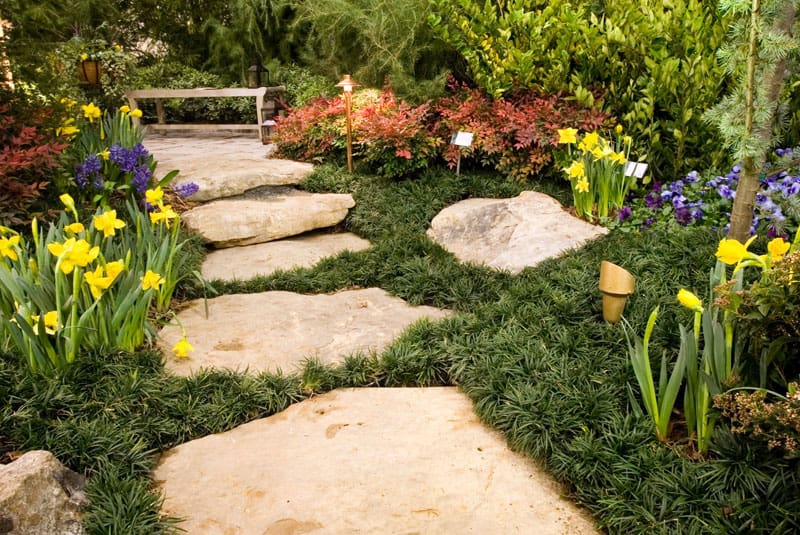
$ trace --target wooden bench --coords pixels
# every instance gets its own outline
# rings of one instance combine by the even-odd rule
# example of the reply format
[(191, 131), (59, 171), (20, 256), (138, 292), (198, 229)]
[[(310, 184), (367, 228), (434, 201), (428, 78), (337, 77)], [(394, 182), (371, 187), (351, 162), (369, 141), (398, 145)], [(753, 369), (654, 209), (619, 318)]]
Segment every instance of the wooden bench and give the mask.
[[(137, 99), (156, 99), (157, 124), (147, 124), (148, 129), (164, 133), (170, 130), (194, 130), (203, 131), (226, 130), (236, 130), (257, 131), (259, 138), (264, 141), (262, 125), (268, 120), (272, 120), (277, 111), (276, 99), (286, 91), (284, 86), (245, 88), (211, 88), (171, 89), (159, 88), (128, 91), (125, 95), (132, 111), (139, 108)], [(166, 124), (165, 116), (162, 99), (177, 98), (211, 98), (234, 97), (252, 97), (256, 96), (256, 112), (257, 122), (253, 124), (242, 125), (220, 124)], [(139, 118), (133, 118), (134, 122), (138, 127), (141, 123)], [(274, 114), (267, 117), (270, 113)]]

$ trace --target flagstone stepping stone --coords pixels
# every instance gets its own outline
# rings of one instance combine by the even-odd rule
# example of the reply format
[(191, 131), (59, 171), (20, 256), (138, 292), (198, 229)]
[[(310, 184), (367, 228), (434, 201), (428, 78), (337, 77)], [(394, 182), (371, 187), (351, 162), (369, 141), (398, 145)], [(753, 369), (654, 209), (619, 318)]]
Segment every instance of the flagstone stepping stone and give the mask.
[(452, 388), (371, 388), (338, 390), (298, 403), (275, 415), (242, 425), (230, 431), (195, 440), (164, 452), (153, 474), (155, 483), (165, 496), (162, 513), (187, 519), (179, 526), (191, 533), (215, 534), (348, 533), (529, 534), (598, 534), (589, 515), (563, 496), (562, 488), (529, 459), (509, 450), (501, 434), (481, 424), (468, 397)]
[(180, 171), (172, 185), (194, 181), (201, 189), (189, 198), (193, 201), (204, 202), (220, 198), (234, 196), (259, 186), (299, 184), (314, 169), (312, 164), (280, 159), (267, 158), (268, 148), (257, 139), (198, 136), (172, 137), (148, 136), (143, 143), (158, 161), (159, 176), (175, 169)]
[(333, 226), (342, 221), (355, 203), (351, 194), (345, 194), (296, 192), (290, 195), (270, 196), (252, 199), (246, 198), (216, 200), (189, 210), (181, 216), (188, 229), (198, 233), (214, 247), (221, 248), (262, 243), (286, 237), (298, 235), (311, 230)]
[(359, 352), (380, 352), (408, 326), (423, 317), (435, 320), (448, 316), (451, 312), (427, 306), (414, 307), (378, 288), (343, 291), (327, 295), (305, 295), (281, 291), (275, 291), (253, 294), (237, 294), (225, 295), (207, 300), (208, 318), (205, 313), (206, 303), (201, 299), (192, 301), (177, 316), (195, 350), (186, 359), (173, 356), (172, 347), (182, 338), (181, 328), (176, 324), (168, 325), (160, 331), (158, 344), (165, 356), (165, 367), (170, 373), (187, 376), (201, 368), (225, 368), (243, 370), (247, 368), (253, 373), (278, 370), (293, 371), (299, 367), (303, 359), (313, 356), (326, 363), (341, 362), (347, 355)]
[(577, 247), (594, 238), (609, 232), (606, 228), (592, 224), (568, 214), (558, 201), (544, 194), (525, 190), (518, 197), (507, 199), (492, 199), (478, 198), (461, 201), (444, 209), (434, 217), (427, 235), (462, 261), (483, 264), (496, 269), (518, 273), (526, 267), (535, 265), (545, 259), (558, 256), (566, 250)]
[(324, 258), (334, 256), (343, 251), (360, 251), (370, 247), (370, 242), (350, 233), (311, 232), (300, 236), (259, 244), (211, 251), (206, 257), (201, 268), (201, 274), (207, 280), (221, 279), (226, 281), (237, 280), (246, 280), (261, 275), (269, 275), (278, 270), (288, 270), (299, 267), (312, 267)]

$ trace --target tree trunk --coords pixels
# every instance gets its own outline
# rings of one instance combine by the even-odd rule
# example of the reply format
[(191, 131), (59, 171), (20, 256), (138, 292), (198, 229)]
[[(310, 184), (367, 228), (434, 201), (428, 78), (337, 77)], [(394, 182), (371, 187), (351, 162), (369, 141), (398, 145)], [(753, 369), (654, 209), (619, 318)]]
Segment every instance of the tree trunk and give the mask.
[[(748, 55), (748, 63), (745, 114), (745, 139), (755, 135), (768, 143), (770, 142), (788, 64), (787, 58), (777, 61), (772, 68), (763, 73), (766, 89), (765, 100), (770, 112), (767, 119), (762, 124), (753, 125), (756, 56), (757, 36), (757, 24), (760, 7), (760, 0), (753, 0), (753, 13), (751, 23), (750, 49)], [(756, 159), (753, 155), (748, 155), (744, 159), (731, 215), (731, 223), (728, 237), (743, 242), (747, 240), (753, 219), (756, 195), (760, 187), (759, 172), (763, 158)], [(776, 32), (791, 36), (796, 14), (794, 2), (787, 2), (783, 16), (776, 18), (773, 28)]]

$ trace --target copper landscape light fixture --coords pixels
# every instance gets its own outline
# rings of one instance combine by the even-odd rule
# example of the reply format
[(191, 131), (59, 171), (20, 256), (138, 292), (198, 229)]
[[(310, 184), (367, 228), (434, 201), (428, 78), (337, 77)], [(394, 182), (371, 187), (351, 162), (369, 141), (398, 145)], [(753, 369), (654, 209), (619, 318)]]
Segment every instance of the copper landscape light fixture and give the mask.
[(359, 85), (353, 80), (349, 74), (345, 74), (343, 79), (336, 86), (342, 88), (345, 102), (346, 124), (346, 131), (347, 141), (346, 145), (347, 151), (347, 161), (348, 171), (351, 175), (353, 172), (352, 153), (352, 135), (351, 112), (352, 94), (354, 87)]

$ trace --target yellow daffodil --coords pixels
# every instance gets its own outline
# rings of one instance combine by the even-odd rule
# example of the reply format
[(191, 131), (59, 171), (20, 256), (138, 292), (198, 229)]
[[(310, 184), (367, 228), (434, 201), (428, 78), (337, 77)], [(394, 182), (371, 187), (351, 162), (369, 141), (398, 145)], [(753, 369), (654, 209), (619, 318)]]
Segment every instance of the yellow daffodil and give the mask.
[(677, 299), (682, 305), (691, 310), (698, 313), (702, 313), (703, 311), (702, 301), (693, 293), (685, 289), (681, 288), (677, 295)]
[(610, 157), (612, 162), (614, 162), (623, 165), (625, 164), (627, 160), (626, 161), (625, 155), (621, 152), (612, 152), (611, 156)]
[(146, 202), (154, 206), (159, 206), (163, 199), (164, 194), (160, 186), (159, 186), (154, 189), (149, 189), (145, 191)]
[[(53, 310), (44, 314), (44, 320), (45, 332), (50, 335), (55, 335), (58, 328), (58, 316), (57, 311)], [(34, 334), (38, 335), (38, 327), (40, 319), (40, 315), (31, 315), (32, 325), (32, 329)]]
[(99, 254), (99, 246), (91, 247), (89, 243), (82, 239), (69, 238), (63, 243), (54, 242), (47, 245), (49, 252), (60, 259), (60, 270), (65, 274), (70, 274), (76, 266), (80, 267), (84, 267), (96, 259)]
[(610, 158), (613, 153), (613, 149), (608, 146), (601, 146), (597, 145), (590, 151), (596, 160), (601, 160), (606, 158)]
[(124, 261), (118, 261), (109, 262), (105, 265), (106, 275), (113, 280), (125, 269)]
[(110, 157), (110, 151), (107, 149), (98, 154), (104, 161), (108, 161)]
[(64, 227), (64, 230), (69, 234), (76, 234), (80, 233), (84, 231), (84, 226), (80, 222), (76, 222), (71, 224)]
[(151, 223), (156, 224), (162, 222), (169, 228), (172, 219), (178, 218), (178, 214), (171, 208), (171, 205), (160, 205), (158, 211), (151, 212), (150, 214)]
[(15, 249), (18, 245), (20, 240), (20, 236), (12, 236), (8, 238), (4, 237), (0, 237), (0, 257), (5, 257), (9, 258), (13, 261), (18, 261), (18, 255)]
[(572, 163), (569, 167), (564, 169), (570, 179), (573, 178), (580, 178), (585, 177), (585, 164), (581, 161), (577, 160), (572, 162)]
[(96, 106), (92, 103), (81, 107), (84, 115), (92, 123), (95, 119), (99, 119), (101, 115), (101, 110)]
[(722, 239), (719, 244), (716, 253), (716, 257), (729, 266), (737, 264), (747, 257), (748, 253), (747, 248), (757, 236), (753, 236), (743, 245), (738, 240), (732, 239)]
[(623, 143), (627, 146), (631, 145), (632, 143), (632, 137), (627, 135), (623, 136)]
[(589, 191), (589, 183), (586, 177), (582, 177), (576, 184), (575, 187), (578, 192), (585, 193)]
[(126, 226), (125, 222), (116, 218), (116, 210), (109, 210), (98, 216), (94, 216), (94, 226), (96, 230), (103, 232), (105, 238), (107, 238), (115, 235), (115, 231)]
[(80, 60), (83, 61), (89, 60), (88, 59), (89, 57), (87, 53), (82, 53), (80, 56)]
[(568, 128), (564, 129), (558, 129), (559, 139), (558, 144), (572, 144), (577, 142), (577, 134), (578, 130), (573, 128)]
[(586, 134), (581, 142), (578, 146), (579, 149), (586, 152), (592, 151), (598, 143), (600, 138), (598, 132), (592, 132)]
[(80, 129), (72, 125), (68, 125), (57, 129), (57, 136), (65, 136), (67, 137), (72, 136), (80, 132)]
[(117, 44), (114, 44), (113, 47), (115, 51), (121, 51), (121, 45)]
[(84, 278), (88, 284), (92, 295), (95, 299), (99, 299), (104, 290), (108, 289), (115, 279), (109, 276), (103, 276), (103, 266), (98, 266), (93, 272), (88, 271), (84, 274)]
[(67, 210), (71, 211), (75, 211), (75, 205), (74, 200), (69, 194), (65, 193), (61, 195), (60, 194), (59, 198), (64, 205)]
[(146, 274), (141, 277), (142, 285), (142, 290), (147, 290), (151, 288), (155, 290), (158, 290), (161, 284), (165, 283), (165, 279), (158, 274), (150, 270), (147, 270)]
[(176, 357), (188, 358), (188, 351), (194, 351), (194, 347), (188, 342), (184, 335), (181, 339), (172, 349)]
[(130, 115), (131, 117), (140, 118), (142, 117), (142, 111), (139, 109), (135, 109), (130, 112)]
[(767, 248), (770, 255), (773, 261), (779, 260), (788, 251), (791, 244), (785, 241), (784, 241), (782, 237), (779, 237), (774, 239), (769, 242)]
[(617, 135), (622, 134), (623, 130), (623, 126), (618, 124), (615, 128), (615, 131)]
[(120, 112), (124, 113), (125, 114), (130, 112), (131, 110), (129, 106), (128, 105), (124, 105), (119, 108)]

